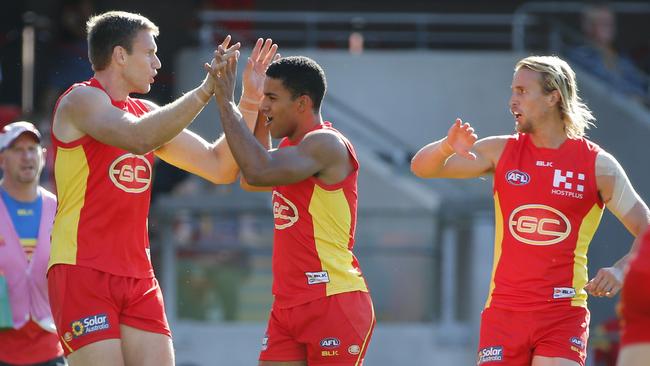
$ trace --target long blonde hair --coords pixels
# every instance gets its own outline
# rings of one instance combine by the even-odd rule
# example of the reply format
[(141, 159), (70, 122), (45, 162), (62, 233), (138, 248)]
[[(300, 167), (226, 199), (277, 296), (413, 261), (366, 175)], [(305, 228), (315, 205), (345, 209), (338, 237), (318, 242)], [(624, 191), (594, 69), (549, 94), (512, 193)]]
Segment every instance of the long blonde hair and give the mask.
[(566, 135), (570, 138), (579, 138), (585, 136), (585, 130), (594, 125), (595, 118), (592, 112), (579, 96), (576, 80), (575, 73), (565, 61), (555, 56), (529, 56), (519, 61), (515, 67), (515, 72), (522, 68), (526, 68), (541, 74), (541, 85), (545, 94), (551, 93), (554, 89), (560, 93), (561, 99), (559, 106), (565, 126)]

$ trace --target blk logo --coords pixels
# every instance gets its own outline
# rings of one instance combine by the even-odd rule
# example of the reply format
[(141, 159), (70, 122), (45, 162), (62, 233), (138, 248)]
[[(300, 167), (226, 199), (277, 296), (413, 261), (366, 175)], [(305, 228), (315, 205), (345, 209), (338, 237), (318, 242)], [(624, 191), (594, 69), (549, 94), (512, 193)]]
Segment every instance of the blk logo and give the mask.
[[(575, 190), (579, 192), (584, 192), (584, 188), (585, 174), (579, 173), (574, 177), (574, 172), (570, 171), (563, 172), (559, 169), (555, 169), (554, 174), (553, 183), (553, 187), (558, 188), (569, 190)], [(575, 183), (575, 189), (573, 188)]]

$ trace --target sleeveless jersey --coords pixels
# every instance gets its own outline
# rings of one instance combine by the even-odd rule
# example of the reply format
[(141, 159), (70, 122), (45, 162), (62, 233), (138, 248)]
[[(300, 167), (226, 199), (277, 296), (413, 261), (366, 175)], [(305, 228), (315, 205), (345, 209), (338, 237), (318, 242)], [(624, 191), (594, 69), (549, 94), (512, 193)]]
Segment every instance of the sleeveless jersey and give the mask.
[[(344, 180), (336, 184), (328, 185), (313, 176), (293, 184), (273, 188), (274, 236), (273, 261), (273, 293), (275, 297), (275, 307), (288, 308), (312, 301), (322, 297), (353, 291), (368, 291), (357, 260), (353, 253), (357, 211), (357, 181), (359, 164), (352, 145), (342, 134), (333, 128), (328, 121), (315, 128), (333, 131), (344, 141), (354, 168)], [(300, 141), (293, 142), (285, 138), (280, 143), (279, 148), (298, 145)]]
[[(91, 268), (116, 275), (139, 278), (152, 278), (153, 272), (150, 260), (147, 221), (150, 201), (153, 153), (142, 156), (132, 154), (119, 148), (102, 143), (87, 135), (68, 143), (60, 142), (52, 132), (52, 140), (54, 151), (54, 171), (58, 200), (58, 207), (52, 232), (50, 267), (56, 264), (72, 264)], [(128, 97), (125, 101), (111, 101), (114, 106), (137, 116), (143, 115), (149, 110), (142, 101)], [(55, 108), (55, 113), (61, 98), (75, 88), (93, 87), (104, 90), (97, 80), (93, 78), (88, 81), (73, 85), (60, 97)]]
[(583, 288), (588, 280), (587, 263), (588, 247), (600, 221), (604, 205), (598, 194), (595, 171), (595, 161), (600, 147), (585, 139), (568, 139), (557, 149), (537, 148), (527, 134), (517, 134), (509, 138), (497, 165), (494, 176), (495, 228), (495, 244), (492, 277), (486, 306), (514, 310), (535, 310), (563, 306), (586, 306), (587, 293)]

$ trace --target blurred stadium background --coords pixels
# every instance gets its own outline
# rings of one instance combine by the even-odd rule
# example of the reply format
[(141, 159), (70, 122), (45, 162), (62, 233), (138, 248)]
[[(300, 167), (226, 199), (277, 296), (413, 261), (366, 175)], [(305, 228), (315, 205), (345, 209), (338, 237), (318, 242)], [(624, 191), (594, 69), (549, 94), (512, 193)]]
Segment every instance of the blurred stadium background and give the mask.
[[(279, 44), (282, 55), (310, 55), (324, 67), (329, 84), (322, 115), (349, 136), (359, 153), (361, 163), (359, 212), (356, 251), (374, 297), (378, 323), (366, 360), (367, 365), (467, 365), (474, 364), (480, 314), (486, 296), (492, 264), (493, 216), (490, 179), (423, 181), (409, 175), (408, 160), (419, 147), (444, 135), (456, 116), (471, 122), (481, 136), (512, 133), (513, 123), (507, 105), (514, 62), (528, 54), (556, 54), (561, 56), (581, 42), (580, 13), (586, 3), (565, 1), (383, 1), (199, 0), (182, 2), (170, 0), (26, 0), (22, 2), (4, 1), (0, 19), (0, 125), (21, 118), (33, 120), (47, 133), (56, 96), (69, 85), (92, 75), (85, 55), (84, 24), (89, 14), (115, 9), (143, 13), (162, 29), (157, 41), (163, 66), (148, 98), (163, 105), (197, 84), (202, 77), (201, 63), (209, 59), (215, 43), (231, 33), (248, 51), (257, 37), (271, 37)], [(175, 335), (178, 365), (255, 365), (270, 305), (272, 224), (269, 194), (244, 193), (238, 186), (214, 186), (160, 162), (156, 168), (154, 199), (150, 220), (154, 265), (165, 294), (168, 313)], [(586, 70), (574, 65), (582, 95), (597, 117), (597, 128), (589, 131), (590, 138), (616, 155), (646, 203), (650, 200), (650, 124), (649, 99), (633, 98), (618, 92)], [(650, 68), (650, 2), (613, 2), (609, 4), (618, 17), (617, 47), (628, 52), (646, 76)], [(617, 299), (590, 299), (592, 317), (589, 365), (606, 365), (607, 353), (616, 347), (615, 310)], [(632, 238), (610, 213), (606, 213), (589, 252), (590, 275), (626, 253)], [(211, 103), (190, 127), (209, 140), (222, 133), (216, 107)], [(43, 184), (51, 186), (51, 173), (46, 171)], [(648, 86), (647, 75), (641, 82)]]

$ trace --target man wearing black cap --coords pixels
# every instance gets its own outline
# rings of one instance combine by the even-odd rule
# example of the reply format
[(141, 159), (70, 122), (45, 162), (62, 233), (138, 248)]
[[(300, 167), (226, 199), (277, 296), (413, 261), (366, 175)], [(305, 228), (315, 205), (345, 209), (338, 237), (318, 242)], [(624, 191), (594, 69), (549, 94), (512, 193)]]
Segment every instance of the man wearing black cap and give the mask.
[(59, 342), (49, 306), (46, 273), (50, 249), (50, 235), (56, 208), (56, 199), (53, 194), (39, 186), (39, 179), (44, 163), (44, 148), (40, 145), (41, 135), (32, 123), (20, 121), (12, 123), (4, 127), (0, 134), (0, 168), (4, 176), (0, 180), (0, 286), (0, 291), (7, 291), (0, 294), (0, 315), (4, 314), (4, 324), (0, 321), (0, 366), (13, 365), (33, 365), (48, 366), (65, 365), (62, 348)]

